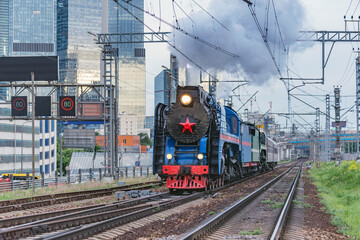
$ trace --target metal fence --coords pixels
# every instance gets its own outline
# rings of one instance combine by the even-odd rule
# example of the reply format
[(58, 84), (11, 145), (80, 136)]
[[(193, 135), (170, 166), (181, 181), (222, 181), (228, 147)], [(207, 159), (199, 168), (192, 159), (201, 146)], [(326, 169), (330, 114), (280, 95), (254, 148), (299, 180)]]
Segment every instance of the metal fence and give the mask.
[[(73, 151), (70, 159), (69, 168), (72, 174), (78, 174), (78, 169), (91, 169), (89, 168), (95, 169), (104, 168), (104, 151), (93, 152), (95, 151), (84, 151), (76, 150)], [(119, 152), (119, 158), (117, 164), (119, 166), (123, 169), (126, 167), (133, 167), (139, 165), (143, 167), (147, 167), (152, 165), (152, 153), (145, 153)]]
[[(62, 177), (58, 177), (58, 173), (55, 171), (55, 177), (51, 178), (44, 178), (43, 172), (40, 179), (35, 179), (35, 188), (54, 186), (69, 184), (74, 184), (87, 182), (94, 181), (103, 181), (106, 177), (106, 173), (104, 168), (98, 168), (94, 169), (90, 168), (91, 169), (79, 169), (77, 174), (72, 173), (69, 171), (66, 172), (66, 176)], [(118, 180), (122, 178), (149, 177), (152, 173), (152, 168), (149, 166), (141, 167), (127, 167), (121, 168), (116, 170), (113, 179)], [(9, 182), (0, 182), (0, 192), (16, 190), (23, 189), (28, 189), (32, 188), (32, 178), (28, 173), (25, 180), (16, 180), (11, 173)]]

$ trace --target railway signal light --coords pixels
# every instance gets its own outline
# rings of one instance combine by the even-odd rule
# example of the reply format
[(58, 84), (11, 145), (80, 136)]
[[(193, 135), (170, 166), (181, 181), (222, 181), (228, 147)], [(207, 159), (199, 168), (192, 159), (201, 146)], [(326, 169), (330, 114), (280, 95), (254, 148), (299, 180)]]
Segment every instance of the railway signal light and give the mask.
[(14, 116), (27, 116), (27, 97), (25, 96), (15, 96), (11, 98), (11, 115)]
[(60, 112), (59, 110), (60, 116), (76, 116), (75, 105), (75, 96), (60, 96), (59, 100), (60, 104)]

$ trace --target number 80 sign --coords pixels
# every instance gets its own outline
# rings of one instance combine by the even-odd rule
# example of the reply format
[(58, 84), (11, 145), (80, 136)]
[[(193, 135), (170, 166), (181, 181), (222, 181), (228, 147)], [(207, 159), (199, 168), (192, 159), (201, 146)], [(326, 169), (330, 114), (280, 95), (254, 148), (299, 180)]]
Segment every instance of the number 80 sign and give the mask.
[(60, 96), (60, 100), (59, 98), (60, 104), (60, 116), (75, 116), (75, 96)]

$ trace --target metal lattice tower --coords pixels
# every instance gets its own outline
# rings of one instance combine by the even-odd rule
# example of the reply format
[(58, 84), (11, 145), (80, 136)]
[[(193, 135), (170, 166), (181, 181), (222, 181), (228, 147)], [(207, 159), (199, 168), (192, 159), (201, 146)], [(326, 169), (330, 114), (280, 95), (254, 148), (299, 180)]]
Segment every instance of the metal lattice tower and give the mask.
[(335, 107), (334, 105), (335, 110), (335, 114), (336, 132), (336, 144), (335, 148), (336, 156), (336, 160), (340, 160), (340, 154), (341, 150), (340, 141), (340, 88), (336, 87), (334, 90), (335, 98)]
[(325, 149), (324, 160), (326, 161), (330, 161), (330, 96), (331, 95), (327, 94), (325, 99), (326, 101), (326, 114), (325, 131)]
[[(118, 124), (119, 121), (117, 112), (118, 100), (118, 49), (113, 48), (112, 44), (144, 43), (152, 43), (167, 42), (166, 38), (170, 32), (159, 32), (157, 33), (125, 33), (103, 34), (91, 34), (97, 37), (97, 44), (103, 45), (103, 50), (104, 86), (105, 90), (104, 99), (106, 96), (104, 107), (104, 165), (110, 168), (110, 175), (113, 175), (115, 170), (118, 166), (117, 148)], [(112, 83), (115, 79), (115, 98), (114, 95), (114, 91)], [(113, 70), (115, 70), (115, 77), (111, 74)], [(115, 69), (112, 64), (115, 59)], [(110, 101), (111, 98), (114, 101)]]
[(113, 71), (113, 60), (115, 56), (115, 50), (109, 45), (104, 45), (103, 54), (103, 65), (104, 95), (104, 160), (105, 172), (112, 175), (114, 167), (114, 163), (113, 159), (115, 159), (114, 152), (115, 147), (114, 144), (114, 124), (115, 116), (113, 115), (114, 111), (114, 103), (115, 97), (114, 99), (113, 78), (114, 78)]

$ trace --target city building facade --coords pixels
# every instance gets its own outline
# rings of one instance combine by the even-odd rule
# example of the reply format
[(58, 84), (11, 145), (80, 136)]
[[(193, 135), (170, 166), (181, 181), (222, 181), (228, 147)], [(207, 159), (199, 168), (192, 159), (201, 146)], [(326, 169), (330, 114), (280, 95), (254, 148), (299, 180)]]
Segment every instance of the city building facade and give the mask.
[[(0, 56), (52, 56), (56, 55), (56, 38), (57, 0), (34, 0), (30, 1), (16, 0), (2, 0), (0, 3)], [(12, 173), (10, 172), (32, 172), (32, 125), (30, 121), (19, 120), (9, 121), (2, 120), (0, 123), (0, 160), (1, 172)], [(47, 177), (54, 176), (56, 168), (56, 128), (55, 124), (51, 124), (49, 120), (37, 120), (35, 123), (35, 172), (38, 174), (43, 171)], [(0, 88), (0, 101), (9, 100), (10, 92), (8, 88)], [(1, 117), (9, 117), (11, 114), (10, 105), (2, 105), (0, 112)], [(37, 96), (47, 94), (46, 89), (37, 91)], [(42, 125), (49, 126), (50, 130), (42, 132), (40, 129)], [(25, 91), (21, 95), (30, 97), (30, 93)], [(42, 147), (42, 142), (47, 148)], [(44, 155), (41, 151), (45, 151)]]
[[(135, 115), (137, 116), (137, 128), (144, 128), (145, 117), (146, 113), (146, 80), (145, 49), (143, 43), (129, 43), (127, 44), (115, 44), (112, 46), (118, 48), (119, 60), (119, 81), (118, 85), (119, 95), (119, 101), (118, 112), (124, 111), (128, 114)], [(108, 23), (103, 32), (114, 33), (144, 33), (144, 27), (142, 23), (144, 20), (144, 12), (129, 5), (125, 5), (128, 11), (135, 15), (140, 21), (137, 20), (125, 10), (117, 6), (117, 4), (113, 1), (108, 1)], [(130, 3), (142, 9), (144, 8), (144, 0), (134, 0)]]
[(170, 91), (169, 84), (169, 74), (167, 70), (162, 70), (154, 79), (154, 90), (155, 94), (154, 99), (154, 107), (155, 107), (160, 103), (166, 104), (167, 106), (169, 99), (169, 95)]
[(58, 0), (57, 9), (57, 51), (59, 58), (59, 73), (61, 82), (78, 83), (91, 83), (100, 81), (100, 69), (101, 49), (95, 44), (94, 37), (90, 33), (96, 34), (101, 32), (102, 10), (102, 1), (94, 0), (89, 0), (85, 1), (81, 0)]
[(135, 115), (131, 115), (124, 113), (119, 115), (119, 134), (122, 135), (136, 135), (138, 134), (138, 130), (137, 125), (138, 127), (137, 121), (138, 117)]

